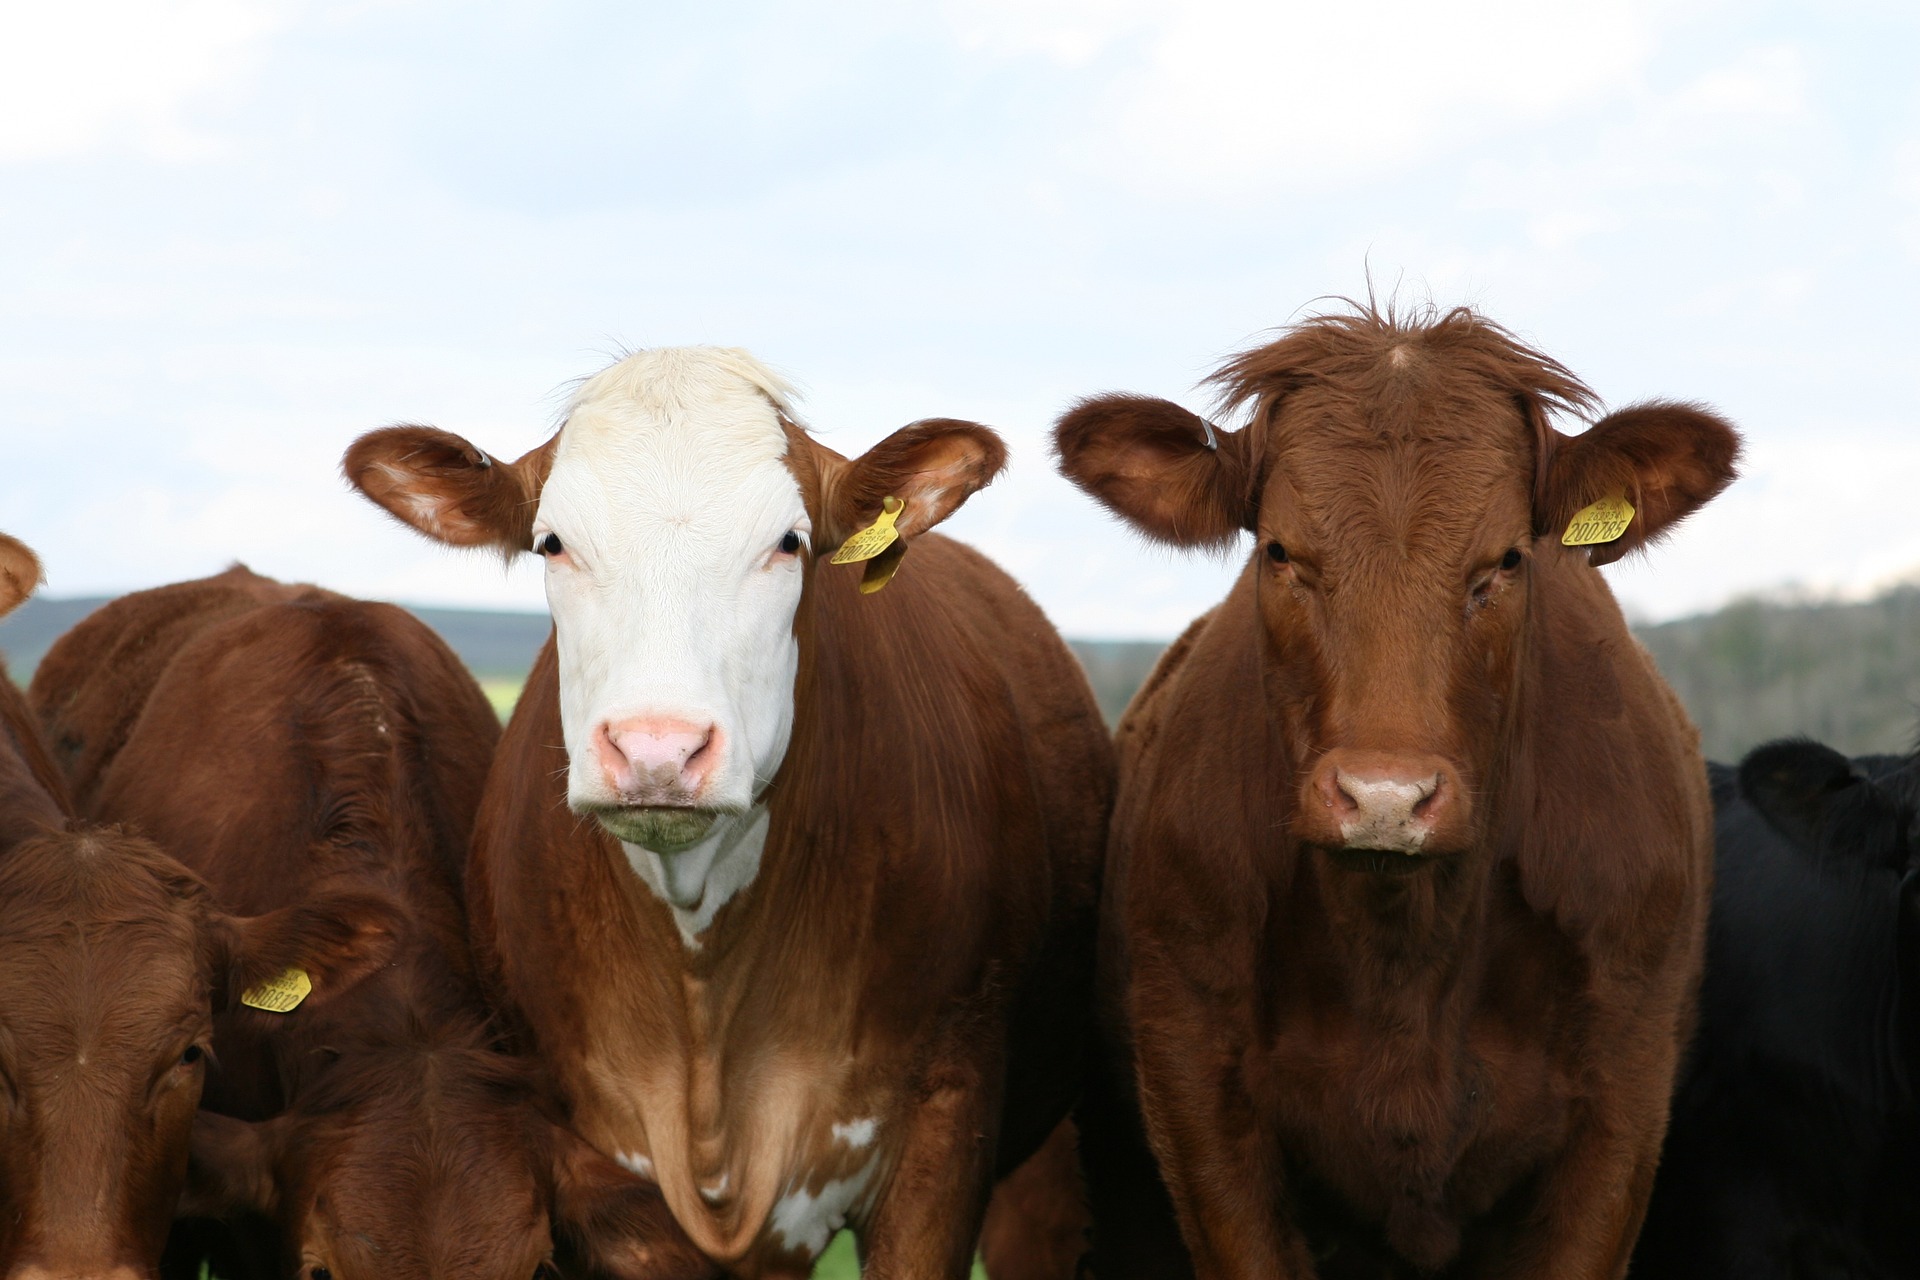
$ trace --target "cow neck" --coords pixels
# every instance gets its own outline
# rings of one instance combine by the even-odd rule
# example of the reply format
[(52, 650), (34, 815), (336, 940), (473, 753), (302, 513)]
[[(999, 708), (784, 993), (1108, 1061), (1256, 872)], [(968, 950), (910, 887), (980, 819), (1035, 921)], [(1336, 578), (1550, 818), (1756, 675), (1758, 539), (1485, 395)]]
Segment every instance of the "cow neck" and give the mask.
[(745, 813), (723, 815), (710, 836), (700, 844), (670, 856), (630, 843), (620, 842), (628, 864), (648, 889), (668, 906), (685, 947), (694, 953), (705, 949), (705, 937), (720, 910), (758, 877), (769, 825), (769, 811), (764, 797)]

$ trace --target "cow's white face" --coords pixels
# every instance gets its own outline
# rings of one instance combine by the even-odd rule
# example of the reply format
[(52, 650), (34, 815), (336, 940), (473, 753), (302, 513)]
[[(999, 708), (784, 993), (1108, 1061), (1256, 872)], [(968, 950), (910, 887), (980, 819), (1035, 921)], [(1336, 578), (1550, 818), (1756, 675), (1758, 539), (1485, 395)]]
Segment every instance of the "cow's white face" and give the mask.
[(560, 712), (568, 758), (568, 803), (619, 838), (637, 875), (671, 905), (690, 946), (726, 900), (754, 879), (770, 825), (760, 796), (782, 763), (793, 731), (799, 651), (794, 626), (805, 583), (804, 558), (832, 551), (894, 501), (897, 536), (908, 543), (940, 522), (1005, 466), (1005, 447), (990, 429), (958, 419), (927, 419), (899, 429), (856, 459), (846, 459), (793, 428), (787, 386), (741, 350), (699, 347), (642, 351), (584, 383), (558, 436), (514, 462), (496, 460), (461, 436), (426, 426), (395, 426), (364, 434), (347, 452), (342, 469), (366, 496), (412, 527), (448, 545), (542, 554), (556, 634)]
[(584, 384), (566, 417), (534, 519), (531, 544), (545, 560), (547, 594), (556, 629), (561, 711), (569, 762), (569, 804), (594, 816), (624, 843), (676, 855), (708, 839), (718, 818), (746, 813), (779, 767), (791, 734), (798, 651), (793, 626), (812, 529), (799, 486), (786, 462), (787, 438), (779, 416), (786, 388), (742, 352), (695, 348), (646, 351), (625, 359)]

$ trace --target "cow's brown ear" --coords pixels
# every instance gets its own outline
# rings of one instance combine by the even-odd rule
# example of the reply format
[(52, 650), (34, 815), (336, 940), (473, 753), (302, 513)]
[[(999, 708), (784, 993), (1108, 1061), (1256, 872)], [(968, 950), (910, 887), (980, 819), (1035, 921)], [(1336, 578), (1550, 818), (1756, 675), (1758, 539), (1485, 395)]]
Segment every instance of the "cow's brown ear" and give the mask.
[(229, 1007), (246, 993), (296, 969), (306, 974), (312, 990), (293, 1007), (318, 1007), (345, 992), (392, 959), (405, 919), (397, 905), (378, 895), (343, 893), (324, 895), (256, 917), (226, 917), (222, 922), (226, 953), (224, 1002)]
[(657, 1186), (634, 1175), (560, 1125), (551, 1125), (554, 1190), (553, 1223), (557, 1245), (585, 1270), (617, 1280), (702, 1280), (722, 1273), (695, 1247), (675, 1221)]
[(1253, 514), (1253, 433), (1223, 431), (1169, 400), (1113, 393), (1084, 400), (1060, 418), (1053, 436), (1060, 469), (1068, 479), (1148, 537), (1182, 547), (1225, 546), (1251, 525)]
[(459, 547), (490, 547), (508, 556), (530, 549), (532, 524), (558, 436), (514, 462), (498, 461), (456, 434), (425, 426), (395, 426), (367, 433), (354, 442), (343, 458), (342, 469), (349, 482), (369, 499), (406, 524), (440, 542)]
[(175, 1216), (225, 1218), (248, 1212), (271, 1216), (276, 1212), (279, 1192), (277, 1170), (288, 1122), (283, 1118), (259, 1122), (249, 1122), (201, 1110), (193, 1121), (186, 1178)]
[(908, 539), (936, 526), (999, 474), (1006, 464), (1006, 447), (994, 430), (966, 420), (927, 419), (898, 430), (857, 458), (843, 461), (835, 457), (819, 466), (821, 527), (815, 529), (814, 550), (821, 555), (834, 551), (853, 533), (877, 520), (887, 497), (896, 497), (904, 504), (894, 528)]
[(1591, 547), (1590, 563), (1608, 564), (1660, 537), (1720, 493), (1736, 478), (1742, 440), (1731, 424), (1701, 406), (1669, 402), (1648, 402), (1615, 412), (1576, 437), (1555, 434), (1538, 511), (1543, 521), (1538, 534), (1559, 540), (1577, 515), (1600, 499), (1623, 495), (1635, 508), (1630, 522), (1619, 538)]
[(42, 568), (36, 556), (27, 546), (11, 536), (0, 534), (0, 617), (9, 613), (29, 596), (43, 580)]

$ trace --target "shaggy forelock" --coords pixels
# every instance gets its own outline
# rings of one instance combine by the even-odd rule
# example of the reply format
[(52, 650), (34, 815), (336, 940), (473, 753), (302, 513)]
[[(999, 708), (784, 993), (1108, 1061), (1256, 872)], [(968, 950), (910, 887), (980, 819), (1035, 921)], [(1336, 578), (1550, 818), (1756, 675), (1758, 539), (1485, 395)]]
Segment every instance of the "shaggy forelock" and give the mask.
[(1599, 405), (1598, 397), (1558, 361), (1521, 342), (1513, 333), (1466, 306), (1443, 311), (1432, 304), (1409, 305), (1340, 299), (1347, 309), (1318, 314), (1285, 329), (1275, 341), (1235, 354), (1206, 380), (1216, 390), (1221, 413), (1258, 412), (1262, 401), (1312, 383), (1354, 394), (1377, 395), (1397, 384), (1418, 383), (1422, 371), (1443, 362), (1448, 373), (1473, 377), (1497, 394), (1524, 398), (1548, 412), (1586, 417)]

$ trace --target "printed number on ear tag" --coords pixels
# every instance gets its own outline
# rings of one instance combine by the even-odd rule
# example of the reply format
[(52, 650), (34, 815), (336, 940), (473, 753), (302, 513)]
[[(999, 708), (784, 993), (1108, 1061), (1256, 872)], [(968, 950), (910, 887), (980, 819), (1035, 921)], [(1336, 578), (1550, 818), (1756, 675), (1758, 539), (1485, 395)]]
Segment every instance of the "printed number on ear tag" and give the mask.
[(295, 967), (244, 991), (240, 1001), (245, 1006), (278, 1013), (292, 1012), (311, 994), (313, 988), (310, 977), (305, 970)]
[(900, 537), (895, 524), (905, 505), (897, 497), (889, 496), (883, 499), (882, 512), (872, 524), (858, 531), (846, 540), (830, 559), (831, 564), (844, 564), (872, 560), (893, 545)]
[(1571, 521), (1562, 538), (1563, 545), (1572, 547), (1587, 546), (1611, 542), (1619, 538), (1630, 525), (1636, 508), (1622, 495), (1616, 494), (1599, 500), (1578, 512)]

